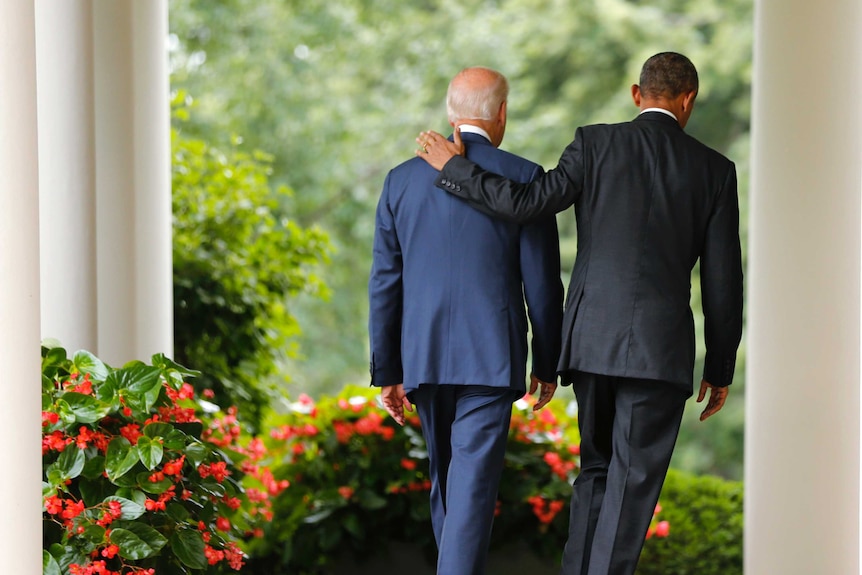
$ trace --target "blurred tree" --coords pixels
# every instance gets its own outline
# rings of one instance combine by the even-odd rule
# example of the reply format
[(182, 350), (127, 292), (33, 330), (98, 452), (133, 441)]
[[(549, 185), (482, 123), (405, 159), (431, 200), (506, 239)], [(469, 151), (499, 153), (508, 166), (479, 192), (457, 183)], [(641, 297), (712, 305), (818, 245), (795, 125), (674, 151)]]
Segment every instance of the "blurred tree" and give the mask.
[[(312, 270), (326, 258), (327, 238), (317, 227), (304, 229), (282, 214), (277, 199), (291, 192), (285, 188), (271, 189), (268, 181), (270, 157), (260, 152), (246, 153), (238, 141), (220, 150), (201, 141), (187, 138), (176, 127), (172, 130), (173, 238), (175, 359), (202, 371), (198, 385), (212, 389), (219, 405), (237, 405), (245, 419), (254, 426), (259, 420), (262, 408), (270, 401), (275, 384), (286, 379), (276, 368), (278, 358), (295, 354), (295, 338), (300, 332), (298, 323), (288, 307), (288, 298), (300, 293), (325, 294), (325, 286)], [(175, 121), (187, 117), (187, 108), (175, 107)]]
[[(193, 94), (199, 107), (184, 131), (211, 142), (228, 142), (232, 134), (243, 133), (247, 146), (272, 152), (272, 180), (295, 189), (295, 194), (282, 200), (285, 208), (301, 225), (319, 224), (330, 235), (336, 253), (322, 276), (333, 292), (330, 302), (300, 297), (293, 311), (304, 328), (301, 356), (283, 361), (296, 387), (313, 394), (334, 392), (346, 382), (367, 382), (366, 292), (375, 203), (387, 170), (412, 156), (417, 132), (429, 128), (447, 132), (444, 98), (449, 78), (466, 65), (486, 65), (500, 70), (510, 78), (509, 126), (504, 147), (552, 168), (579, 124), (628, 120), (637, 113), (628, 94), (644, 60), (658, 51), (675, 50), (691, 56), (702, 77), (698, 108), (686, 130), (737, 162), (744, 211), (747, 188), (752, 29), (752, 0), (588, 0), (576, 3), (560, 0), (334, 0), (322, 3), (293, 0), (171, 0), (171, 63), (173, 87)], [(570, 213), (559, 214), (564, 268), (572, 264), (576, 250), (574, 220)], [(740, 428), (737, 418), (724, 416), (709, 420), (710, 436), (734, 435)], [(736, 387), (728, 411), (741, 409), (742, 390)], [(693, 303), (699, 303), (699, 285), (695, 277)], [(740, 461), (742, 443), (734, 442)]]

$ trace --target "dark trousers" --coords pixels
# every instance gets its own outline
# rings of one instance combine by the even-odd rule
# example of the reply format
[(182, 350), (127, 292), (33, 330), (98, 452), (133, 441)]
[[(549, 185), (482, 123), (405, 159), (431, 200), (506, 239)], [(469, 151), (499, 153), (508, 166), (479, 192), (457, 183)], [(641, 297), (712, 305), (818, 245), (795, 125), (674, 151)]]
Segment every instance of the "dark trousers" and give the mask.
[(571, 375), (578, 405), (578, 415), (581, 440), (581, 470), (573, 486), (569, 532), (562, 562), (562, 575), (630, 575), (634, 573), (644, 541), (666, 474), (678, 433), (686, 399), (690, 395), (677, 384), (659, 381), (614, 377), (578, 372)]
[(437, 575), (484, 575), (488, 549), (513, 402), (517, 398), (512, 389), (480, 386), (443, 385), (423, 385), (410, 396), (417, 408), (428, 449), (432, 485), (430, 497), (432, 523), (438, 548)]

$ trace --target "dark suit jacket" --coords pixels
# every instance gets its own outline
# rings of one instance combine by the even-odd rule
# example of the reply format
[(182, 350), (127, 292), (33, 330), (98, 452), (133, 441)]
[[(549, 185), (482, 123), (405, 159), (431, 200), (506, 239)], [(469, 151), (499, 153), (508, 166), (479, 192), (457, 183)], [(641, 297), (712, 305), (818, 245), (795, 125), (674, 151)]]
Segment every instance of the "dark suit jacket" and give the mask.
[(695, 350), (693, 318), (690, 306), (691, 269), (700, 257), (706, 351), (704, 379), (719, 387), (731, 384), (742, 326), (742, 271), (738, 225), (739, 216), (735, 168), (731, 161), (686, 134), (672, 117), (660, 112), (645, 112), (630, 122), (614, 125), (596, 125), (579, 128), (554, 170), (527, 186), (487, 172), (461, 156), (448, 161), (438, 179), (438, 186), (475, 204), (479, 209), (517, 223), (547, 216), (574, 204), (578, 231), (578, 250), (566, 301), (559, 373), (576, 370), (613, 376), (666, 380), (691, 388)]
[[(560, 279), (559, 244), (555, 215), (548, 214), (535, 225), (523, 226), (491, 218), (452, 196), (433, 192), (436, 171), (416, 157), (394, 168), (387, 176), (377, 210), (372, 269), (369, 284), (369, 320), (372, 385), (381, 386), (403, 383), (408, 392), (422, 383), (480, 385), (513, 388), (522, 394), (525, 389), (527, 349), (527, 317), (523, 303), (526, 296), (532, 330), (533, 373), (544, 381), (556, 381), (556, 363), (560, 348), (563, 291)], [(496, 148), (480, 135), (464, 134), (469, 159), (524, 183), (544, 173), (539, 165)]]

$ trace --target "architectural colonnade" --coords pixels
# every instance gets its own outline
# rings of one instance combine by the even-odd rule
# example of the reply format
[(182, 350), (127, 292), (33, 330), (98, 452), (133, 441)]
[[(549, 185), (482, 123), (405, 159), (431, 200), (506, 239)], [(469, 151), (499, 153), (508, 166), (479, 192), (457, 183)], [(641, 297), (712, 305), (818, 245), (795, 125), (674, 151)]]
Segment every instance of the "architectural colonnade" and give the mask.
[(37, 352), (41, 338), (57, 338), (68, 350), (88, 349), (115, 366), (132, 359), (148, 360), (153, 353), (172, 353), (172, 304), (169, 97), (167, 54), (167, 0), (3, 0), (0, 4), (0, 290), (0, 355), (8, 369), (1, 383), (0, 419), (9, 434), (0, 453), (0, 494), (0, 552), (5, 558), (3, 572), (27, 575), (41, 572), (40, 360)]
[[(7, 436), (0, 451), (0, 550), (5, 572), (34, 575), (40, 570), (39, 358), (36, 354), (41, 337), (57, 337), (70, 349), (89, 348), (112, 364), (171, 350), (169, 123), (166, 51), (167, 0), (3, 0), (0, 4), (0, 352), (4, 367), (0, 416)], [(862, 320), (862, 110), (855, 99), (862, 91), (862, 4), (857, 0), (756, 0), (755, 53), (753, 68), (752, 167), (749, 260), (747, 272), (747, 361), (745, 571), (750, 575), (843, 575), (860, 573), (860, 331)]]

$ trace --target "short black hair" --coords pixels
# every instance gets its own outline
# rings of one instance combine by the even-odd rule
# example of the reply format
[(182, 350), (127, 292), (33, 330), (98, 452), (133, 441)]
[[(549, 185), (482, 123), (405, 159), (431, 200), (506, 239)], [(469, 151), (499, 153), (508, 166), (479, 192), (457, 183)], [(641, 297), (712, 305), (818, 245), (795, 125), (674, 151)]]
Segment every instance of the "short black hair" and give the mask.
[(643, 65), (639, 80), (641, 92), (648, 97), (654, 98), (658, 97), (673, 98), (682, 94), (698, 90), (698, 77), (696, 69), (692, 62), (684, 55), (673, 52), (663, 52), (650, 57)]

